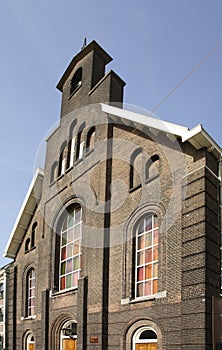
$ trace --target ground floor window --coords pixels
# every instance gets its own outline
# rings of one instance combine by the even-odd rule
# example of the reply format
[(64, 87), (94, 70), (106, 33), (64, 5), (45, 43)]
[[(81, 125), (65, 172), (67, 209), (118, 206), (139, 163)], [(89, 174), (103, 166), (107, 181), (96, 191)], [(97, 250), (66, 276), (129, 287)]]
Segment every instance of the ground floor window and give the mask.
[(61, 330), (61, 350), (76, 350), (77, 348), (77, 323), (74, 321), (69, 321), (64, 324)]
[(151, 328), (144, 327), (139, 329), (135, 332), (135, 333), (133, 337), (133, 350), (157, 350), (157, 335), (155, 331)]
[(31, 334), (29, 334), (26, 339), (26, 350), (35, 350), (35, 340), (33, 335)]

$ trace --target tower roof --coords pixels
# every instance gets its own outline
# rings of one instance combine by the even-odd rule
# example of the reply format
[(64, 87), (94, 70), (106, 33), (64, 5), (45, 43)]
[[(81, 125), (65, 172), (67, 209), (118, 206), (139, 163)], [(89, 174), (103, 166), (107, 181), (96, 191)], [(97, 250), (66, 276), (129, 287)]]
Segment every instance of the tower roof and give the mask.
[(94, 40), (91, 42), (86, 46), (73, 58), (68, 67), (61, 78), (56, 87), (57, 87), (58, 91), (59, 89), (62, 93), (63, 86), (68, 77), (77, 63), (79, 61), (90, 52), (92, 51), (96, 51), (101, 57), (104, 61), (105, 65), (112, 61), (112, 57)]

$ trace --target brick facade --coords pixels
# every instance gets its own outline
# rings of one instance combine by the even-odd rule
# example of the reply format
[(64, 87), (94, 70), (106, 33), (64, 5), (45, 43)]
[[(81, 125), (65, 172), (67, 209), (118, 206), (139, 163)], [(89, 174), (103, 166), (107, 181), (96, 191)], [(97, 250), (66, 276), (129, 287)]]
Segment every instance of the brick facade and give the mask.
[[(180, 135), (172, 132), (169, 125), (160, 122), (158, 128), (152, 118), (147, 117), (147, 124), (140, 123), (137, 114), (99, 103), (117, 102), (121, 105), (123, 100), (123, 87), (126, 84), (113, 72), (105, 74), (105, 66), (112, 58), (94, 41), (75, 56), (57, 86), (62, 93), (61, 124), (47, 139), (44, 178), (41, 179), (41, 195), (36, 204), (33, 204), (33, 191), (27, 201), (31, 219), (22, 222), (21, 216), (18, 227), (9, 241), (5, 255), (15, 258), (10, 270), (8, 350), (28, 349), (28, 334), (33, 338), (35, 349), (53, 350), (64, 350), (60, 336), (65, 323), (72, 321), (77, 324), (77, 349), (96, 350), (134, 350), (140, 348), (135, 344), (137, 331), (145, 329), (157, 335), (153, 341), (153, 349), (157, 346), (158, 350), (212, 350), (212, 297), (220, 297), (220, 181), (218, 177), (219, 145), (215, 152), (209, 152), (201, 139), (203, 146), (197, 148), (192, 140), (184, 141)], [(158, 217), (159, 239), (158, 242), (158, 291), (138, 298), (135, 289), (136, 273), (136, 227), (150, 213)], [(72, 205), (80, 205), (83, 213), (81, 271), (77, 287), (64, 290), (59, 286), (61, 220)], [(35, 271), (35, 314), (27, 315), (27, 275), (31, 268)], [(70, 82), (80, 67), (83, 73), (75, 91), (70, 95)], [(85, 151), (71, 166), (72, 138), (80, 144), (75, 147), (75, 152)], [(91, 131), (96, 132), (92, 149), (86, 147)], [(151, 172), (152, 161), (159, 166)], [(164, 131), (165, 124), (169, 126), (169, 132)], [(18, 236), (19, 224), (23, 231)]]

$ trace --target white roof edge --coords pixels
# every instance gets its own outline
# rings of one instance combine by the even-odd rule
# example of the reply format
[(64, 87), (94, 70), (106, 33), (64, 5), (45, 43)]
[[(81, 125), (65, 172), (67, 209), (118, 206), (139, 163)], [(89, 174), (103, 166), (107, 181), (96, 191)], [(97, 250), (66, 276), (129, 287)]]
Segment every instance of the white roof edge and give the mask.
[(161, 120), (153, 117), (140, 114), (126, 110), (116, 107), (111, 106), (101, 103), (101, 108), (103, 112), (123, 118), (148, 126), (148, 127), (157, 129), (164, 132), (173, 134), (182, 138), (182, 142), (189, 141), (195, 148), (196, 146), (195, 138), (200, 135), (203, 137), (204, 141), (201, 145), (202, 147), (206, 147), (206, 143), (214, 149), (217, 156), (222, 157), (222, 149), (207, 132), (202, 126), (203, 125), (199, 124), (191, 129), (172, 123)]
[(172, 123), (164, 121), (160, 119), (158, 119), (152, 116), (148, 116), (123, 109), (116, 107), (115, 107), (101, 103), (101, 107), (103, 112), (120, 117), (120, 118), (124, 118), (133, 122), (136, 122), (147, 126), (151, 128), (157, 129), (174, 135), (182, 137), (183, 134), (189, 130), (187, 127), (182, 126)]
[(38, 179), (42, 179), (44, 175), (44, 173), (43, 169), (39, 168), (37, 168), (32, 180), (25, 197), (22, 204), (21, 208), (18, 214), (14, 225), (11, 232), (8, 242), (6, 246), (5, 251), (3, 254), (4, 257), (14, 258), (15, 256), (8, 251), (12, 242), (13, 239), (20, 220), (23, 213), (33, 190), (38, 180)]

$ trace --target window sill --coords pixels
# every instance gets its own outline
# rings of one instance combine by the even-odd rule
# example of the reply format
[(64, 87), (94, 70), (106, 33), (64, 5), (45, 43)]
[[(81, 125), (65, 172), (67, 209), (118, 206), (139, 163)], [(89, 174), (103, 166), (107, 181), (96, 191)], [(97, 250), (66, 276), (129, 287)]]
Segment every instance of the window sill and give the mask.
[(87, 157), (94, 152), (94, 149), (89, 150), (87, 151), (86, 149), (85, 156), (86, 157)]
[(138, 303), (143, 302), (151, 301), (163, 298), (165, 298), (167, 293), (165, 292), (167, 291), (162, 291), (164, 292), (159, 292), (153, 295), (148, 296), (140, 297), (133, 299), (128, 298), (124, 299), (121, 299), (121, 305), (125, 305)]
[(142, 184), (138, 184), (138, 185), (134, 187), (129, 189), (129, 193), (131, 193), (142, 187)]
[(73, 166), (72, 166), (68, 168), (67, 168), (65, 172), (66, 174), (70, 172), (73, 168)]
[(60, 174), (62, 175), (59, 175), (57, 179), (56, 178), (57, 181), (64, 177), (64, 174)]
[(61, 296), (65, 294), (69, 294), (69, 293), (71, 294), (77, 292), (78, 288), (79, 287), (75, 287), (73, 288), (68, 289), (59, 291), (52, 291), (51, 289), (50, 293), (50, 297), (54, 298), (53, 297)]
[(83, 161), (83, 158), (79, 158), (81, 159), (76, 160), (74, 164), (77, 165)]
[(159, 174), (156, 175), (150, 178), (145, 180), (145, 184), (147, 184), (153, 181), (159, 177)]
[(36, 315), (32, 315), (34, 316), (21, 317), (22, 322), (23, 321), (28, 320), (32, 320), (36, 319)]

